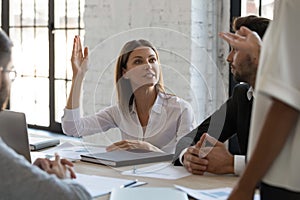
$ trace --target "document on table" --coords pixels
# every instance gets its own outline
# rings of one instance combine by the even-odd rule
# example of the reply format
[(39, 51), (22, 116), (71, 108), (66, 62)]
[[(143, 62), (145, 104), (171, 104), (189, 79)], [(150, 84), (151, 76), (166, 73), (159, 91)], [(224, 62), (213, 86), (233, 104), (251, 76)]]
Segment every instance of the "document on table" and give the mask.
[(131, 170), (126, 171), (122, 172), (123, 175), (127, 175), (138, 176), (155, 178), (166, 179), (170, 179), (172, 180), (177, 179), (191, 175), (184, 167), (176, 166), (174, 166), (170, 163), (158, 163), (160, 164), (155, 164), (147, 167), (141, 168), (134, 168)]
[[(227, 187), (223, 188), (209, 189), (204, 190), (202, 189), (200, 190), (187, 188), (182, 186), (176, 185), (174, 185), (174, 187), (185, 192), (189, 195), (196, 199), (201, 200), (226, 200), (232, 190), (232, 188)], [(260, 200), (260, 196), (259, 194), (255, 194), (254, 200)]]
[[(131, 185), (128, 187), (135, 187), (146, 184), (145, 182), (136, 182), (136, 180), (123, 179), (107, 177), (92, 175), (88, 175), (77, 173), (76, 174), (77, 178), (76, 179), (72, 179), (72, 181), (79, 183), (81, 185), (86, 188), (86, 189), (90, 194), (93, 198), (104, 195), (109, 194), (112, 190), (114, 188), (121, 188), (122, 186)], [(130, 183), (135, 183), (133, 184)]]
[(104, 147), (99, 147), (84, 145), (83, 144), (79, 145), (74, 145), (68, 142), (66, 142), (54, 148), (52, 148), (50, 149), (42, 152), (53, 157), (54, 153), (58, 153), (61, 157), (66, 158), (73, 160), (79, 160), (81, 159), (80, 155), (82, 154), (91, 153), (89, 154), (97, 153), (101, 153), (106, 152), (106, 148)]

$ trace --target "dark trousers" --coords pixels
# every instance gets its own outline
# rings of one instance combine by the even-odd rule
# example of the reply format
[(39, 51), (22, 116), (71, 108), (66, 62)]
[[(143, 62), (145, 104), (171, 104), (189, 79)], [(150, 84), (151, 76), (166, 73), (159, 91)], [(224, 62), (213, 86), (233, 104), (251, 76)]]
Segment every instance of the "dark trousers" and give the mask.
[(265, 183), (261, 182), (260, 189), (261, 200), (300, 200), (300, 192), (295, 192), (285, 189), (269, 185)]

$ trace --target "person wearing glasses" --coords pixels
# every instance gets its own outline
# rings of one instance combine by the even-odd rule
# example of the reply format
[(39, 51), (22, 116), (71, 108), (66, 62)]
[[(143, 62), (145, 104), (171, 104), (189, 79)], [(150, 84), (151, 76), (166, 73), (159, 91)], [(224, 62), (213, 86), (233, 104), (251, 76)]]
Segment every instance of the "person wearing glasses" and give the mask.
[[(61, 158), (56, 154), (54, 162), (47, 159), (38, 158), (32, 165), (23, 157), (19, 155), (12, 149), (6, 145), (0, 137), (0, 199), (59, 199), (64, 200), (71, 199), (69, 200), (80, 199), (91, 199), (90, 194), (80, 185), (71, 181), (71, 180), (66, 177), (77, 178), (72, 168), (73, 164), (67, 160)], [(12, 43), (4, 31), (0, 30), (0, 104), (1, 112), (6, 106), (9, 97), (11, 80), (12, 82), (16, 76), (16, 72), (12, 66), (11, 55)]]
[(174, 153), (176, 144), (178, 140), (193, 129), (195, 125), (193, 111), (189, 103), (174, 95), (168, 94), (164, 91), (163, 77), (157, 50), (149, 41), (143, 40), (133, 40), (126, 43), (123, 47), (117, 60), (115, 71), (115, 84), (117, 91), (118, 103), (99, 111), (93, 115), (81, 117), (79, 108), (80, 104), (80, 91), (84, 77), (88, 69), (88, 48), (86, 47), (83, 51), (79, 36), (75, 36), (74, 41), (73, 50), (71, 62), (72, 62), (73, 76), (71, 90), (62, 119), (62, 127), (65, 134), (77, 137), (89, 135), (106, 131), (112, 128), (120, 128), (122, 140), (107, 147), (108, 152), (119, 149), (127, 150), (130, 149), (142, 149), (152, 151), (162, 151), (170, 153)]

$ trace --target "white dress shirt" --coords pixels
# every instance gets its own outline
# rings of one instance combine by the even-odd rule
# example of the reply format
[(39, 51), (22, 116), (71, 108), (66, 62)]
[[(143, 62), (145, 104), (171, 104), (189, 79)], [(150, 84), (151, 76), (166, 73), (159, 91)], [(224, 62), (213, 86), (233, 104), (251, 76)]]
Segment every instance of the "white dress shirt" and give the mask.
[(79, 108), (70, 110), (65, 108), (64, 115), (62, 118), (62, 127), (65, 134), (79, 137), (107, 131), (108, 130), (115, 127), (120, 128), (122, 139), (133, 140), (142, 140), (150, 143), (166, 152), (174, 153), (177, 141), (195, 128), (194, 115), (193, 111), (189, 103), (175, 96), (159, 93), (151, 110), (147, 127), (141, 127), (136, 110), (135, 104), (130, 108), (129, 115), (124, 114), (120, 109), (118, 105), (114, 105), (101, 110), (92, 116), (81, 117), (80, 114)]

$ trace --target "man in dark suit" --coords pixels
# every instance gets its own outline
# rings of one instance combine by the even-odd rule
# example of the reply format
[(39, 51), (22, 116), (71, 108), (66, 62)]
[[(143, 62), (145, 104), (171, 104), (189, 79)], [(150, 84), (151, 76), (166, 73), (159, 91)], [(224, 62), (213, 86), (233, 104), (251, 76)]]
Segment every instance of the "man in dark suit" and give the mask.
[[(248, 55), (242, 52), (232, 49), (227, 58), (230, 65), (232, 74), (237, 82), (243, 82), (236, 85), (230, 98), (222, 106), (190, 133), (181, 139), (177, 144), (176, 149), (174, 163), (176, 165), (183, 165), (190, 173), (202, 175), (205, 172), (220, 174), (224, 174), (231, 173), (240, 174), (244, 168), (245, 162), (245, 156), (247, 152), (250, 122), (253, 97), (253, 89), (255, 86), (255, 81), (257, 69), (251, 62)], [(243, 26), (247, 27), (251, 30), (256, 32), (262, 39), (270, 20), (265, 18), (254, 16), (236, 18), (233, 23), (233, 29), (237, 31)], [(234, 157), (227, 149), (223, 143), (236, 134), (237, 136), (241, 156), (236, 155)]]

